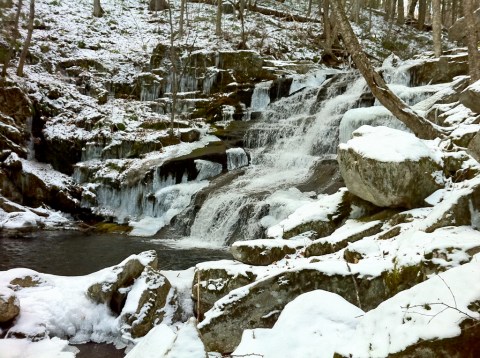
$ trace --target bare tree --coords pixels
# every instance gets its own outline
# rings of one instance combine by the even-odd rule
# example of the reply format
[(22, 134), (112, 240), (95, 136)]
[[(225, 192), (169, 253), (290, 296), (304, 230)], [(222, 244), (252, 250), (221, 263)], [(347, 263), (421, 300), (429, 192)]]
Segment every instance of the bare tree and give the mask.
[(19, 76), (23, 76), (23, 70), (26, 59), (31, 41), (33, 32), (34, 21), (35, 15), (35, 0), (30, 0), (29, 19), (27, 36), (21, 53), (17, 70), (17, 75)]
[(475, 11), (474, 4), (474, 0), (464, 0), (463, 5), (466, 27), (467, 39), (467, 43), (469, 55), (469, 63), (470, 81), (471, 83), (475, 82), (480, 79), (480, 57), (478, 49), (478, 40), (475, 17), (474, 12)]
[(398, 0), (397, 9), (397, 25), (401, 26), (402, 25), (405, 23), (405, 15), (404, 0)]
[(418, 20), (417, 25), (417, 29), (419, 30), (423, 30), (424, 28), (426, 17), (427, 5), (426, 0), (419, 0)]
[(433, 0), (432, 8), (433, 10), (433, 19), (432, 23), (433, 29), (433, 40), (435, 57), (440, 57), (442, 53), (442, 43), (441, 39), (442, 23), (441, 0)]
[(100, 0), (94, 0), (93, 15), (93, 16), (98, 17), (102, 17), (104, 13), (104, 11), (101, 6)]
[(5, 78), (7, 74), (7, 69), (10, 61), (13, 55), (14, 48), (16, 44), (19, 34), (18, 27), (19, 29), (19, 20), (23, 3), (23, 1), (19, 0), (17, 5), (17, 9), (14, 20), (14, 26), (12, 30), (12, 35), (9, 49), (4, 61), (2, 72), (2, 77)]
[(222, 0), (217, 0), (217, 4), (216, 23), (216, 34), (217, 36), (221, 36), (222, 32)]
[(170, 44), (171, 80), (171, 89), (172, 103), (171, 107), (170, 132), (170, 136), (174, 137), (174, 123), (176, 114), (177, 106), (178, 87), (177, 78), (177, 58), (175, 50), (175, 34), (174, 29), (172, 9), (169, 2), (168, 11), (168, 18), (170, 30)]
[(185, 14), (186, 4), (186, 0), (181, 0), (180, 6), (180, 10), (179, 27), (179, 35), (181, 38), (184, 34), (184, 24)]
[(362, 48), (354, 33), (343, 8), (342, 0), (331, 0), (337, 24), (345, 46), (357, 67), (366, 81), (373, 94), (379, 101), (386, 108), (397, 118), (401, 121), (417, 136), (424, 139), (431, 139), (444, 136), (448, 132), (419, 115), (389, 89), (383, 78), (376, 72)]

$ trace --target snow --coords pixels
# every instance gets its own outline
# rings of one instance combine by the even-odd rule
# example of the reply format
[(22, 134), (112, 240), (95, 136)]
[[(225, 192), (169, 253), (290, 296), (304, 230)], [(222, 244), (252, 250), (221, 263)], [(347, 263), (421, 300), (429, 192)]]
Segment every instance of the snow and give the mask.
[(252, 356), (259, 355), (265, 358), (290, 357), (309, 357), (328, 358), (332, 357), (336, 346), (342, 342), (340, 337), (355, 328), (360, 317), (364, 314), (362, 310), (351, 304), (336, 294), (320, 290), (316, 290), (299, 296), (286, 305), (272, 329), (262, 329), (244, 330), (240, 344), (232, 354), (234, 356), (241, 355)]
[(340, 144), (339, 148), (343, 150), (352, 150), (367, 158), (383, 162), (418, 161), (423, 158), (430, 158), (439, 164), (443, 162), (439, 151), (434, 151), (423, 141), (412, 134), (382, 126), (374, 127), (365, 125), (353, 132), (353, 138), (346, 143)]
[(49, 338), (36, 342), (25, 339), (0, 339), (0, 358), (74, 358), (79, 350), (68, 345), (68, 341), (55, 337)]
[(316, 201), (310, 202), (303, 205), (298, 208), (290, 215), (279, 223), (268, 228), (267, 232), (267, 236), (275, 238), (279, 238), (282, 237), (284, 232), (292, 229), (302, 224), (315, 221), (330, 221), (329, 216), (335, 214), (342, 199), (346, 189), (342, 189), (333, 195), (319, 195)]

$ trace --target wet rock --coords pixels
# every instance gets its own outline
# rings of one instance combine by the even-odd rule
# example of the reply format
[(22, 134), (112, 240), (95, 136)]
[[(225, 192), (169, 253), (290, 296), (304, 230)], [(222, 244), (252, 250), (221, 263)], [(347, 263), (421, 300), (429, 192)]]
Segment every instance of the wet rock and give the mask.
[[(443, 186), (443, 175), (440, 156), (426, 146), (423, 141), (411, 134), (383, 127), (376, 127), (364, 126), (354, 132), (354, 137), (348, 143), (339, 145), (338, 159), (342, 176), (349, 191), (353, 194), (380, 207), (399, 207), (414, 208), (424, 205), (424, 199)], [(376, 143), (384, 148), (389, 148), (390, 151), (381, 150), (371, 143)], [(415, 153), (412, 152), (412, 148), (416, 148)]]
[(87, 296), (94, 301), (98, 303), (105, 303), (109, 305), (113, 311), (119, 313), (123, 307), (124, 302), (126, 295), (126, 291), (121, 289), (131, 286), (144, 270), (146, 265), (156, 269), (158, 264), (156, 253), (154, 250), (144, 252), (138, 255), (132, 255), (121, 263), (111, 268), (106, 275), (105, 280), (94, 284), (87, 289)]
[(459, 100), (465, 107), (469, 108), (472, 112), (476, 113), (480, 113), (480, 79), (466, 88), (461, 94)]
[(197, 265), (192, 288), (192, 297), (194, 301), (194, 310), (198, 318), (202, 318), (207, 311), (213, 307), (214, 303), (231, 291), (238, 288), (254, 282), (257, 277), (256, 269), (251, 266), (228, 260), (221, 260), (214, 262), (206, 262)]
[(241, 241), (237, 241), (232, 245), (230, 250), (234, 258), (242, 263), (259, 266), (264, 266), (269, 265), (279, 260), (283, 259), (286, 255), (295, 253), (297, 249), (302, 248), (307, 244), (305, 240), (310, 241), (307, 239), (292, 240), (276, 239), (259, 239), (261, 240)]
[(186, 142), (189, 143), (197, 141), (200, 139), (200, 131), (199, 131), (195, 129), (190, 129), (186, 131), (181, 131), (180, 138), (182, 142)]
[[(350, 275), (345, 276), (336, 274), (330, 275), (315, 269), (302, 269), (283, 272), (254, 283), (246, 287), (233, 291), (215, 304), (215, 308), (206, 314), (206, 318), (198, 325), (203, 340), (208, 351), (214, 351), (224, 353), (232, 352), (239, 343), (244, 329), (259, 328), (271, 328), (286, 304), (302, 294), (318, 289), (322, 289), (338, 294), (353, 304), (358, 304), (354, 281)], [(362, 308), (367, 310), (375, 307), (385, 299), (385, 290), (383, 282), (380, 278), (356, 279), (360, 301), (366, 304)]]
[(20, 303), (15, 293), (11, 289), (5, 288), (0, 288), (0, 323), (7, 322), (13, 320), (20, 312)]
[(171, 285), (167, 278), (151, 267), (146, 266), (139, 277), (136, 278), (127, 296), (125, 305), (120, 315), (125, 323), (123, 329), (129, 332), (132, 338), (144, 337), (156, 323), (161, 322), (166, 312), (164, 308), (170, 293)]

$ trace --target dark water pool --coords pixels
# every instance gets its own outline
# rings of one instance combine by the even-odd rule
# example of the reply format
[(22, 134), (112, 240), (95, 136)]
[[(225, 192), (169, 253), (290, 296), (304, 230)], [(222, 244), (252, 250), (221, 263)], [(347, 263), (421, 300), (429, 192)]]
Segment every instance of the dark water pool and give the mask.
[(130, 255), (153, 249), (157, 252), (160, 269), (171, 270), (179, 270), (189, 268), (200, 262), (219, 259), (232, 258), (226, 249), (182, 248), (172, 247), (171, 243), (161, 239), (142, 238), (111, 234), (99, 234), (70, 231), (39, 231), (20, 235), (4, 234), (0, 233), (0, 271), (18, 267), (26, 267), (44, 273), (69, 276), (88, 274), (118, 263)]
[[(191, 267), (200, 262), (221, 259), (232, 258), (226, 249), (176, 248), (166, 241), (161, 239), (142, 238), (111, 234), (99, 234), (70, 231), (39, 231), (26, 234), (12, 234), (0, 233), (0, 271), (18, 267), (26, 267), (44, 273), (68, 276), (83, 275), (88, 274), (118, 263), (130, 255), (153, 249), (157, 252), (160, 269), (169, 270), (179, 270)], [(119, 358), (124, 357), (124, 350), (118, 350), (112, 345), (89, 343), (75, 346), (80, 349), (77, 358)]]

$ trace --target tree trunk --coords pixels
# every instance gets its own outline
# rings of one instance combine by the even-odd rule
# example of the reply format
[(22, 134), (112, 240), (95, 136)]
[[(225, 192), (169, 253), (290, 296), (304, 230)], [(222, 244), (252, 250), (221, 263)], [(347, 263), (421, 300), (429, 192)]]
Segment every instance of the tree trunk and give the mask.
[(104, 11), (101, 6), (100, 1), (101, 0), (94, 0), (94, 3), (93, 16), (98, 17), (102, 17), (104, 13)]
[(222, 32), (222, 0), (217, 0), (217, 4), (216, 23), (216, 34), (217, 36), (221, 36)]
[(433, 139), (437, 137), (444, 137), (446, 131), (419, 115), (389, 89), (384, 80), (375, 70), (367, 57), (354, 33), (343, 8), (340, 0), (331, 0), (336, 20), (344, 43), (346, 48), (368, 85), (373, 94), (385, 108), (386, 108), (396, 117), (401, 121), (418, 137), (424, 139)]
[(474, 0), (464, 0), (463, 5), (465, 19), (467, 38), (467, 42), (469, 57), (469, 65), (470, 81), (471, 83), (475, 82), (480, 79), (480, 57), (478, 49), (478, 41), (476, 27), (476, 21), (474, 13), (475, 10), (474, 5)]
[(417, 29), (421, 31), (425, 30), (424, 29), (425, 22), (426, 16), (426, 11), (427, 7), (426, 0), (419, 0), (419, 9), (418, 16)]
[(3, 67), (2, 72), (2, 77), (5, 78), (7, 74), (7, 69), (10, 61), (13, 55), (13, 52), (16, 45), (17, 40), (19, 36), (19, 30), (18, 32), (19, 24), (19, 19), (21, 12), (23, 0), (19, 0), (17, 10), (15, 16), (14, 23), (14, 27), (12, 33), (12, 38), (10, 44), (9, 50), (5, 58)]
[(351, 16), (351, 20), (356, 23), (359, 23), (360, 21), (360, 11), (362, 4), (361, 5), (361, 0), (354, 0), (353, 2)]
[(171, 70), (170, 68), (172, 81), (171, 86), (171, 91), (172, 101), (171, 110), (170, 127), (169, 134), (172, 138), (174, 135), (174, 124), (176, 113), (178, 88), (177, 81), (177, 60), (175, 52), (175, 39), (173, 19), (172, 9), (169, 2), (168, 12), (169, 18), (168, 16), (170, 31), (170, 52)]
[(28, 25), (28, 30), (27, 35), (22, 52), (20, 56), (19, 62), (17, 70), (17, 75), (19, 76), (23, 76), (23, 70), (31, 40), (33, 32), (34, 21), (35, 15), (35, 0), (30, 0), (29, 20)]
[(311, 16), (312, 6), (312, 0), (308, 0), (308, 2), (307, 15), (305, 16), (309, 17)]
[(408, 9), (408, 13), (407, 18), (413, 20), (414, 18), (415, 10), (418, 0), (410, 0), (409, 2)]
[(179, 29), (179, 35), (181, 38), (184, 34), (184, 24), (185, 16), (186, 0), (181, 0), (180, 6), (180, 10)]
[(441, 0), (433, 0), (432, 8), (433, 10), (433, 20), (432, 24), (433, 28), (433, 40), (435, 57), (440, 57), (442, 53), (442, 41), (441, 39), (442, 23)]
[(397, 19), (397, 25), (401, 26), (404, 25), (405, 21), (405, 15), (404, 0), (398, 0), (397, 9), (397, 14), (398, 12)]

